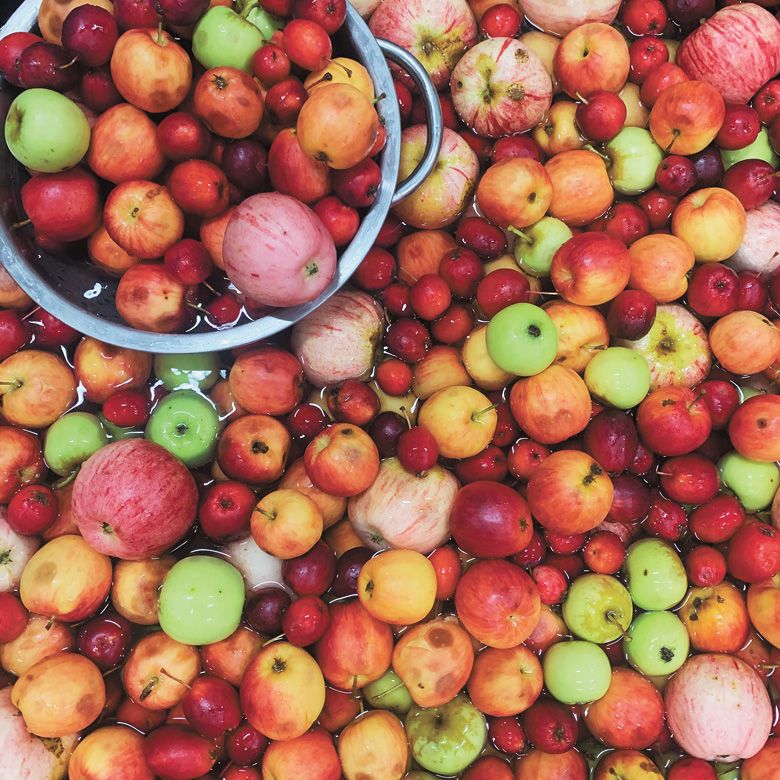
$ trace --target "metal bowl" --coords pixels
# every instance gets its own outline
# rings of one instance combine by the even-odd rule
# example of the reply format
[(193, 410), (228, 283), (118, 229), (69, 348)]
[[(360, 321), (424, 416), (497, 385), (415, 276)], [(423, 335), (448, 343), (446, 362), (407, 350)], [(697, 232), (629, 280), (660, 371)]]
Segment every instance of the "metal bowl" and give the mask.
[[(41, 250), (26, 233), (9, 229), (11, 225), (23, 218), (20, 202), (20, 189), (26, 174), (4, 143), (0, 143), (0, 169), (3, 173), (0, 189), (0, 262), (26, 293), (39, 305), (78, 331), (115, 345), (157, 353), (183, 353), (216, 351), (237, 347), (269, 337), (289, 327), (324, 302), (349, 279), (373, 244), (392, 205), (412, 193), (430, 172), (436, 161), (442, 140), (443, 124), (437, 93), (421, 64), (410, 54), (393, 43), (375, 38), (349, 2), (347, 18), (334, 47), (340, 52), (351, 51), (370, 73), (377, 95), (387, 95), (377, 105), (387, 129), (387, 143), (381, 158), (382, 184), (375, 202), (367, 212), (353, 241), (341, 252), (335, 277), (327, 289), (313, 301), (299, 306), (276, 310), (272, 314), (217, 331), (204, 324), (202, 329), (180, 334), (162, 334), (136, 329), (124, 324), (117, 312), (114, 297), (118, 280), (91, 264), (82, 250), (55, 254)], [(385, 57), (401, 66), (415, 81), (425, 102), (428, 121), (428, 148), (419, 166), (407, 180), (397, 185), (402, 129), (391, 75)], [(0, 30), (0, 37), (11, 32), (29, 30), (36, 25), (38, 0), (23, 0)], [(0, 119), (4, 120), (17, 91), (0, 78)], [(6, 1), (0, 4), (7, 15), (14, 5)]]

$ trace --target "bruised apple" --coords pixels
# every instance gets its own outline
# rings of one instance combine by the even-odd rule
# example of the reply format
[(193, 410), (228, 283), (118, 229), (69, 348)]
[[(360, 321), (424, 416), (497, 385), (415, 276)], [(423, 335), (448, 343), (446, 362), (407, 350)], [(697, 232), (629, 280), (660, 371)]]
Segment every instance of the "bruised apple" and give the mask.
[(615, 19), (621, 4), (619, 0), (558, 0), (554, 2), (547, 0), (523, 0), (522, 7), (527, 18), (537, 27), (546, 32), (559, 36), (564, 36), (573, 29), (588, 22), (601, 22), (609, 24)]
[(0, 664), (4, 670), (18, 677), (22, 675), (31, 667), (48, 656), (73, 650), (76, 644), (74, 633), (67, 625), (59, 621), (38, 615), (30, 615), (22, 632), (17, 638), (0, 646)]
[(379, 780), (394, 780), (403, 777), (408, 765), (409, 746), (403, 724), (395, 715), (384, 710), (372, 710), (363, 714), (348, 724), (339, 736), (338, 751), (344, 775), (348, 780), (358, 780), (363, 777), (370, 777)]
[(114, 567), (111, 601), (117, 612), (128, 620), (141, 625), (154, 625), (158, 623), (158, 591), (167, 573), (177, 561), (173, 556), (168, 555), (157, 558), (150, 558), (136, 561), (126, 560), (119, 560)]

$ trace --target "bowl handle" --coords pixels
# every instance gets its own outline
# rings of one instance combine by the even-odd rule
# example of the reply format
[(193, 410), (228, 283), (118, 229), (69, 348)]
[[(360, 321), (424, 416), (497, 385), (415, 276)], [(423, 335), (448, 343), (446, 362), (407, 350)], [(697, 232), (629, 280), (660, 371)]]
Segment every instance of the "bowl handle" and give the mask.
[(405, 49), (387, 40), (378, 38), (377, 43), (385, 56), (408, 73), (418, 87), (425, 105), (427, 120), (427, 146), (424, 156), (410, 176), (398, 184), (392, 200), (393, 206), (412, 194), (423, 182), (428, 177), (437, 161), (443, 138), (443, 120), (438, 94), (427, 72), (419, 61)]

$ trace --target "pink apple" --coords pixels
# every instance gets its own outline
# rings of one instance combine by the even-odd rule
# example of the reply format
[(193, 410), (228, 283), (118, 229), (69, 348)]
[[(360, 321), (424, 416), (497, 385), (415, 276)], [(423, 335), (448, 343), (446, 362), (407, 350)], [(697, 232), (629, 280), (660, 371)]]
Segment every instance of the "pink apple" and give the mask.
[(73, 507), (81, 534), (94, 549), (104, 554), (128, 560), (138, 560), (158, 555), (168, 549), (187, 533), (196, 515), (198, 496), (195, 481), (185, 466), (163, 448), (145, 439), (126, 439), (106, 445), (85, 462), (76, 478), (73, 491)]
[(696, 29), (684, 40), (677, 53), (676, 62), (691, 79), (707, 81), (716, 87), (728, 103), (746, 103), (760, 87), (780, 71), (780, 22), (768, 11), (753, 3), (746, 3), (727, 7), (720, 10)]
[(780, 204), (770, 200), (759, 206), (746, 212), (746, 222), (744, 235), (740, 247), (727, 263), (738, 271), (753, 271), (769, 276), (780, 267)]
[(506, 38), (494, 38), (480, 42), (465, 54), (454, 69), (450, 84), (455, 107), (462, 120), (479, 135), (497, 137), (525, 132), (538, 124), (550, 108), (552, 93), (552, 82), (549, 74), (538, 55), (519, 41)]
[(621, 4), (620, 0), (554, 0), (523, 0), (522, 7), (527, 18), (536, 26), (545, 32), (563, 36), (576, 27), (589, 22), (602, 22), (608, 24), (614, 20)]

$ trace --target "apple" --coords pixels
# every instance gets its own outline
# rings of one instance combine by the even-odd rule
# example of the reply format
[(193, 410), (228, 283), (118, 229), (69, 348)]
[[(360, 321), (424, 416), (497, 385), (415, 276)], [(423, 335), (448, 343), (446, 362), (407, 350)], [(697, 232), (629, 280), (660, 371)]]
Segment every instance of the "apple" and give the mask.
[(457, 248), (457, 243), (451, 234), (440, 230), (418, 230), (403, 236), (398, 242), (396, 249), (398, 265), (398, 279), (405, 284), (411, 286), (422, 276), (429, 273), (438, 273), (442, 258), (444, 254)]
[(233, 633), (224, 639), (207, 645), (201, 648), (201, 654), (204, 670), (209, 674), (220, 678), (235, 686), (239, 686), (248, 666), (252, 659), (260, 650), (264, 642), (263, 637), (247, 627), (239, 626)]
[(745, 780), (766, 780), (776, 764), (780, 740), (776, 737), (770, 737), (764, 746), (760, 751), (741, 763), (740, 768), (740, 776)]
[(78, 164), (86, 153), (90, 143), (91, 131), (86, 115), (76, 103), (67, 97), (50, 89), (36, 88), (25, 90), (14, 99), (9, 108), (5, 123), (5, 140), (13, 156), (23, 165), (33, 171), (51, 173), (68, 169)]
[(389, 712), (381, 710), (372, 710), (364, 713), (349, 723), (339, 735), (338, 750), (342, 771), (345, 777), (357, 778), (364, 774), (378, 778), (392, 778), (404, 776), (409, 763), (409, 747), (403, 725), (397, 717)]
[(649, 367), (651, 380), (650, 387), (652, 391), (672, 385), (695, 387), (710, 373), (711, 355), (706, 330), (699, 320), (680, 304), (658, 305), (654, 323), (646, 336), (635, 341), (615, 340), (617, 345), (633, 350), (644, 357)]
[[(341, 765), (330, 734), (322, 728), (316, 727), (296, 739), (270, 743), (262, 756), (262, 770), (268, 777), (305, 777), (306, 773), (313, 773), (324, 780), (339, 780), (341, 773)], [(239, 774), (236, 780), (240, 780)]]
[(643, 237), (634, 242), (628, 250), (631, 263), (631, 271), (628, 284), (632, 289), (646, 291), (660, 304), (672, 302), (682, 297), (688, 288), (688, 274), (695, 265), (695, 257), (693, 251), (684, 241), (674, 236), (659, 234), (651, 234)]
[(780, 461), (780, 453), (778, 445), (780, 433), (775, 430), (780, 420), (780, 397), (772, 394), (755, 396), (739, 405), (729, 421), (728, 434), (733, 447), (743, 456), (753, 460), (770, 461)]
[[(563, 152), (548, 160), (545, 166), (553, 185), (553, 196), (548, 215), (563, 221), (570, 227), (584, 226), (604, 214), (612, 204), (614, 197), (614, 192), (604, 159), (596, 152), (583, 149)], [(657, 165), (648, 165), (652, 170), (653, 180)], [(638, 171), (641, 165), (634, 164), (634, 168)], [(643, 154), (649, 152), (645, 147)]]
[(186, 644), (205, 645), (224, 640), (236, 630), (240, 621), (244, 603), (244, 581), (239, 571), (224, 560), (206, 555), (193, 555), (178, 561), (166, 574), (161, 586), (159, 598), (159, 621), (161, 629), (171, 638)]
[[(772, 719), (772, 709), (766, 687), (758, 673), (741, 659), (730, 655), (705, 653), (691, 657), (666, 686), (664, 699), (669, 727), (682, 749), (689, 755), (711, 761), (716, 759), (729, 762), (755, 755), (765, 743), (770, 734)], [(736, 719), (725, 718), (723, 714), (738, 711), (743, 717)]]
[(610, 339), (605, 318), (596, 308), (580, 306), (560, 300), (553, 300), (542, 307), (553, 322), (558, 336), (558, 347), (555, 362), (561, 366), (582, 373), (593, 358), (607, 348)]
[(279, 489), (292, 489), (309, 497), (316, 505), (322, 514), (324, 527), (328, 528), (341, 520), (345, 513), (347, 506), (347, 501), (344, 497), (336, 496), (322, 491), (315, 487), (305, 468), (304, 458), (300, 458), (288, 466), (279, 484)]
[(552, 81), (553, 94), (558, 94), (561, 90), (554, 72), (554, 59), (555, 53), (560, 44), (561, 39), (555, 35), (535, 29), (533, 29), (521, 34), (518, 39), (522, 44), (532, 51), (540, 58)]
[(649, 131), (641, 127), (626, 126), (612, 139), (605, 145), (605, 152), (610, 161), (608, 166), (609, 178), (616, 192), (625, 195), (637, 195), (651, 189), (655, 183), (656, 171), (663, 158), (663, 151), (656, 143)]
[(40, 481), (45, 475), (46, 465), (44, 461), (39, 440), (37, 436), (24, 430), (10, 426), (0, 426), (0, 503), (7, 504), (18, 489), (26, 485)]
[(499, 649), (488, 647), (480, 651), (475, 658), (473, 669), (467, 684), (467, 690), (472, 702), (481, 712), (494, 717), (509, 717), (525, 711), (539, 698), (543, 685), (542, 667), (535, 654), (522, 644), (511, 648)]
[(60, 476), (65, 476), (72, 473), (95, 452), (108, 443), (108, 437), (98, 417), (88, 412), (71, 412), (61, 417), (50, 426), (46, 433), (44, 448), (44, 457), (49, 468)]
[(456, 587), (455, 604), (457, 615), (466, 630), (481, 643), (501, 649), (513, 647), (527, 639), (539, 621), (541, 606), (539, 594), (535, 584), (531, 577), (517, 565), (501, 559), (476, 560), (462, 575)]
[(522, 376), (532, 376), (541, 372), (553, 362), (558, 346), (557, 333), (552, 321), (546, 313), (536, 305), (528, 303), (517, 303), (506, 307), (493, 317), (488, 325), (486, 334), (488, 355), (503, 371)]
[(104, 446), (84, 463), (76, 478), (73, 493), (73, 506), (80, 532), (93, 548), (100, 552), (124, 559), (137, 560), (160, 554), (180, 539), (190, 527), (196, 513), (197, 491), (194, 480), (183, 464), (158, 445), (142, 439), (127, 439)]
[(461, 349), (461, 356), (464, 366), (472, 379), (482, 390), (501, 390), (509, 384), (514, 376), (496, 365), (488, 353), (486, 339), (487, 325), (483, 324), (476, 327), (467, 337)]
[(780, 471), (776, 463), (752, 460), (732, 451), (723, 456), (718, 463), (722, 485), (734, 493), (747, 512), (756, 512), (766, 508), (772, 501), (780, 484)]
[(474, 761), (482, 751), (487, 741), (487, 724), (484, 716), (466, 697), (461, 694), (445, 705), (427, 708), (414, 707), (408, 714), (405, 721), (406, 735), (409, 741), (413, 758), (423, 768), (442, 775), (458, 775)]
[(601, 22), (609, 24), (616, 18), (621, 3), (616, 0), (589, 0), (582, 2), (575, 0), (564, 0), (552, 4), (544, 0), (526, 0), (523, 4), (523, 11), (532, 24), (544, 31), (559, 36), (563, 36), (578, 26), (591, 22)]
[(614, 777), (640, 777), (644, 780), (662, 780), (663, 775), (654, 762), (648, 760), (646, 754), (636, 750), (616, 750), (604, 756), (600, 759), (593, 775), (593, 780), (610, 780)]
[(552, 84), (550, 76), (542, 61), (533, 50), (522, 42), (503, 38), (492, 38), (478, 43), (465, 53), (453, 70), (450, 85), (453, 102), (461, 119), (478, 134), (487, 137), (498, 137), (525, 132), (538, 124), (550, 108), (552, 93)]
[[(165, 710), (178, 705), (189, 687), (199, 674), (201, 669), (200, 660), (197, 649), (174, 640), (161, 631), (154, 631), (147, 634), (134, 645), (122, 669), (122, 684), (129, 697), (135, 702), (150, 710), (157, 711)], [(160, 669), (166, 670), (167, 674), (161, 674)]]
[(553, 217), (546, 216), (535, 223), (516, 233), (517, 237), (514, 248), (515, 259), (522, 270), (533, 276), (543, 277), (549, 275), (553, 257), (559, 248), (573, 236), (571, 229), (562, 221)]
[(740, 310), (728, 314), (716, 321), (710, 331), (710, 346), (714, 356), (725, 370), (740, 374), (755, 374), (767, 369), (775, 362), (780, 351), (780, 332), (768, 319), (758, 312), (747, 310)]
[(651, 385), (651, 373), (646, 361), (641, 354), (625, 347), (609, 347), (595, 353), (585, 368), (585, 382), (590, 393), (599, 400), (619, 409), (629, 409), (639, 404), (646, 397)]
[(592, 573), (579, 576), (572, 583), (563, 602), (562, 614), (567, 625), (574, 635), (587, 641), (602, 644), (619, 639), (625, 633), (632, 621), (633, 607), (629, 593), (623, 585), (612, 576)]
[(0, 304), (5, 308), (16, 310), (21, 310), (26, 309), (32, 306), (32, 301), (29, 297), (14, 280), (3, 266), (0, 266)]
[(388, 710), (400, 717), (404, 716), (414, 704), (408, 689), (401, 679), (391, 668), (378, 680), (364, 687), (362, 693), (372, 708)]
[(603, 90), (614, 93), (619, 92), (626, 82), (629, 72), (629, 50), (626, 41), (618, 30), (602, 22), (587, 22), (574, 28), (566, 34), (556, 52), (554, 59), (554, 71), (560, 87), (573, 99), (581, 97), (588, 98), (595, 92)]
[(369, 27), (374, 36), (386, 38), (409, 51), (421, 62), (437, 89), (443, 89), (449, 82), (450, 76), (458, 61), (477, 41), (477, 24), (466, 0), (445, 0), (433, 6), (421, 0), (385, 0), (373, 13), (369, 22)]
[[(461, 360), (461, 354), (459, 348), (441, 345), (437, 345), (428, 350), (424, 358), (413, 367), (412, 393), (421, 400), (425, 400), (438, 391), (447, 387), (471, 385), (471, 379)], [(375, 412), (373, 407), (365, 412), (373, 419)], [(372, 403), (377, 395), (372, 393)], [(356, 393), (351, 395), (354, 403)], [(343, 385), (341, 389), (345, 389), (348, 385)], [(375, 401), (378, 407), (379, 401)]]
[(705, 401), (692, 390), (682, 387), (671, 386), (651, 392), (641, 403), (636, 416), (637, 426), (644, 445), (653, 452), (667, 456), (685, 455), (704, 444), (712, 430), (712, 418)]
[(746, 222), (745, 210), (738, 198), (727, 190), (717, 187), (712, 187), (694, 191), (679, 202), (672, 215), (672, 233), (686, 242), (693, 249), (697, 262), (716, 262), (728, 259), (739, 249), (745, 232)]
[[(780, 68), (780, 23), (765, 9), (753, 3), (744, 6), (724, 7), (687, 36), (677, 53), (676, 62), (690, 78), (704, 80), (714, 85), (726, 101), (733, 103), (746, 103), (764, 83), (775, 76)], [(711, 56), (716, 51), (732, 51), (734, 55), (724, 59)]]
[[(587, 454), (578, 450), (562, 449), (547, 457), (534, 471), (528, 483), (527, 498), (533, 516), (547, 531), (567, 535), (587, 532), (600, 524), (606, 517), (611, 507), (614, 491), (610, 478), (596, 461)], [(561, 506), (566, 507), (566, 512), (561, 512)]]
[(368, 489), (348, 501), (349, 521), (363, 543), (373, 548), (396, 547), (413, 550), (427, 554), (445, 542), (450, 534), (449, 519), (452, 505), (460, 484), (450, 470), (437, 466), (422, 475), (416, 475), (405, 470), (396, 458), (382, 460), (376, 478)]
[(684, 598), (687, 587), (687, 576), (679, 556), (673, 547), (660, 539), (644, 538), (631, 545), (627, 551), (624, 568), (624, 572), (630, 595), (635, 605), (643, 610), (654, 611), (669, 609), (677, 604)]
[(743, 647), (747, 641), (750, 628), (750, 620), (744, 596), (732, 583), (722, 582), (716, 585), (699, 588), (691, 588), (680, 607), (679, 614), (688, 632), (692, 648), (699, 652), (712, 652), (735, 653)]
[[(403, 683), (403, 711), (397, 711), (398, 715), (407, 714), (413, 703), (423, 707), (440, 706), (454, 699), (469, 679), (474, 663), (473, 639), (460, 625), (454, 616), (438, 617), (409, 628), (398, 640), (393, 651), (393, 669)], [(371, 706), (380, 707), (387, 706), (386, 702), (398, 695), (398, 691), (387, 690), (381, 704), (376, 702), (370, 692), (377, 682), (363, 689)]]
[(74, 358), (74, 367), (77, 378), (85, 389), (86, 397), (91, 402), (101, 404), (119, 390), (138, 390), (146, 386), (152, 367), (152, 356), (147, 353), (107, 344), (89, 336), (84, 336), (76, 347)]
[[(451, 224), (459, 218), (469, 204), (479, 172), (479, 160), (467, 142), (451, 129), (444, 127), (442, 146), (434, 169), (417, 191), (395, 206), (393, 212), (400, 220), (413, 227), (423, 229), (438, 229)], [(427, 149), (427, 125), (414, 125), (403, 130), (399, 176), (402, 180), (415, 172)]]
[(288, 560), (308, 553), (320, 538), (323, 530), (323, 519), (320, 510), (311, 498), (295, 490), (279, 489), (266, 494), (256, 505), (251, 515), (251, 531), (253, 539), (260, 548), (269, 554), (284, 560)]
[(194, 29), (192, 39), (193, 55), (205, 69), (227, 66), (251, 72), (251, 58), (265, 41), (263, 34), (255, 25), (228, 7), (215, 6), (210, 8), (200, 19)]
[(607, 692), (611, 679), (611, 669), (608, 657), (598, 645), (582, 640), (556, 642), (544, 653), (542, 661), (545, 685), (552, 697), (565, 704), (577, 704), (591, 702), (602, 698)]
[(747, 607), (751, 623), (766, 639), (771, 644), (776, 647), (780, 644), (780, 634), (775, 618), (778, 601), (780, 594), (780, 575), (777, 574), (770, 578), (750, 584), (747, 593)]
[(547, 211), (552, 197), (552, 188), (549, 176), (542, 164), (529, 158), (508, 158), (495, 163), (487, 169), (480, 180), (476, 192), (477, 206), (488, 220), (504, 229), (525, 227), (539, 221)]
[(675, 613), (666, 611), (649, 611), (636, 616), (626, 632), (623, 641), (623, 648), (630, 664), (640, 672), (649, 677), (669, 676), (680, 668), (688, 656), (690, 642), (687, 630)]
[(552, 104), (545, 120), (537, 125), (533, 133), (533, 138), (545, 154), (550, 157), (565, 151), (580, 149), (585, 146), (586, 141), (576, 120), (578, 104), (570, 100), (561, 99)]
[(188, 353), (184, 354), (170, 353), (154, 355), (153, 362), (154, 374), (163, 384), (166, 390), (173, 391), (189, 389), (204, 392), (212, 388), (219, 379), (220, 365), (218, 353)]
[(0, 661), (5, 671), (18, 677), (22, 676), (27, 670), (46, 657), (59, 653), (73, 650), (76, 646), (76, 637), (70, 627), (59, 621), (36, 615), (30, 615), (20, 635), (14, 640), (4, 643), (0, 651)]
[(721, 158), (725, 169), (728, 170), (740, 161), (751, 160), (761, 160), (766, 162), (776, 168), (780, 162), (780, 157), (775, 152), (772, 146), (769, 133), (766, 128), (761, 127), (755, 140), (751, 143), (737, 150), (721, 149)]
[(154, 776), (148, 766), (144, 757), (143, 748), (144, 741), (143, 736), (130, 727), (123, 725), (115, 725), (98, 728), (77, 744), (70, 759), (67, 771), (75, 777), (92, 777), (96, 780), (105, 780), (118, 764), (122, 766), (122, 776), (130, 780), (153, 780)]

